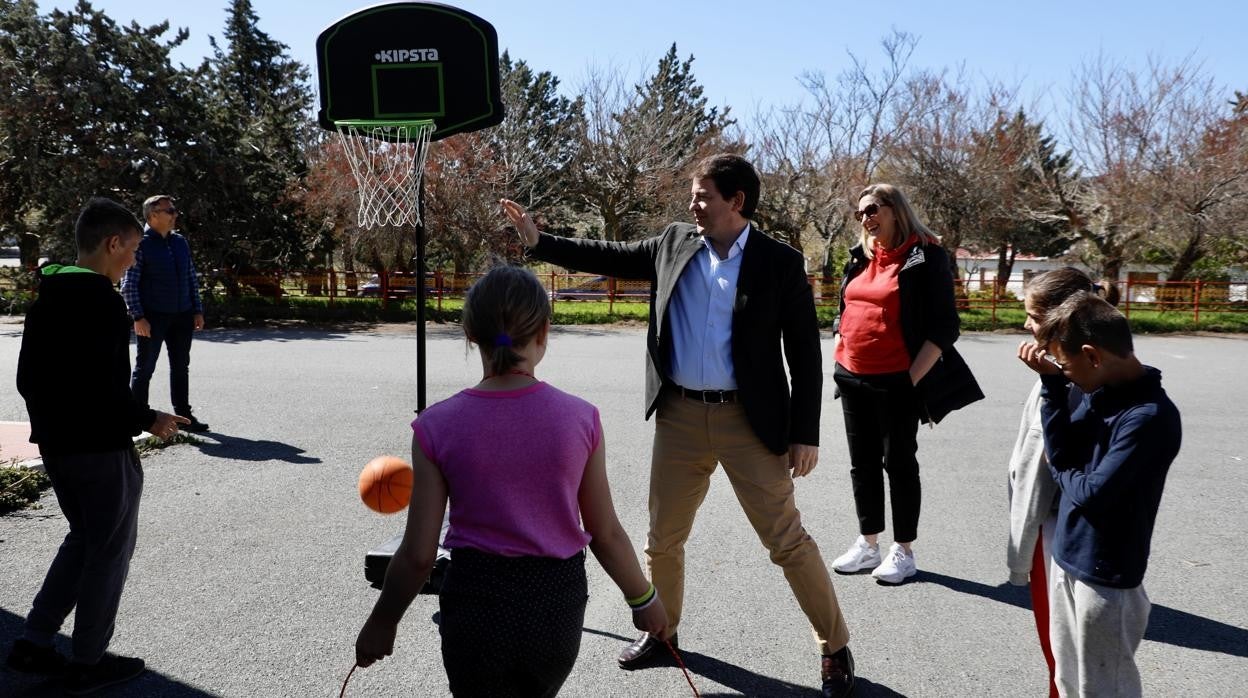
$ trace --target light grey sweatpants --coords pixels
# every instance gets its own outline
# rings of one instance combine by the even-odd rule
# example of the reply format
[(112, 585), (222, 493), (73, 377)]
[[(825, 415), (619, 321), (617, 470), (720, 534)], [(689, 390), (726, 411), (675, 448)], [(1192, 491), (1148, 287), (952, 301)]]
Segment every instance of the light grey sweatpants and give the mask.
[(1142, 585), (1128, 589), (1111, 588), (1079, 581), (1054, 562), (1050, 563), (1050, 636), (1056, 667), (1055, 683), (1062, 698), (1087, 697), (1111, 697), (1136, 698), (1142, 695), (1141, 681), (1134, 655), (1145, 633), (1151, 605)]
[(69, 524), (69, 531), (51, 564), (41, 588), (35, 598), (24, 628), (24, 638), (38, 645), (50, 645), (70, 611), (76, 608), (72, 645), (72, 660), (92, 665), (101, 659), (110, 641), (137, 536), (138, 512), (143, 483), (143, 473), (137, 452), (131, 448), (106, 453), (44, 457), (44, 464), (62, 512)]

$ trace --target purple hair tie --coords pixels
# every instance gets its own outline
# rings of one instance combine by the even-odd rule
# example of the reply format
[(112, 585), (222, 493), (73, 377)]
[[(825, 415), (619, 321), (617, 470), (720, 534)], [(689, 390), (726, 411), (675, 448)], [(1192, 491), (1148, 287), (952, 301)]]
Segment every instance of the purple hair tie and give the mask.
[(512, 347), (512, 339), (507, 333), (500, 333), (495, 338), (494, 345), (502, 347)]

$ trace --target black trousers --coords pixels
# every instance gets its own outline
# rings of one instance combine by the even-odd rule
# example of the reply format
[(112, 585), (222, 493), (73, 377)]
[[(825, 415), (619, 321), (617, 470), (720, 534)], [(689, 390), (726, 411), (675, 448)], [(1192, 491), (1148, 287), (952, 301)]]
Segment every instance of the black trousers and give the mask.
[(44, 464), (60, 507), (69, 525), (69, 529), (49, 568), (26, 621), (24, 635), (26, 639), (41, 645), (50, 645), (71, 610), (76, 610), (72, 642), (72, 658), (78, 662), (90, 664), (100, 660), (111, 640), (121, 597), (137, 538), (138, 513), (144, 478), (138, 454), (133, 448), (104, 453), (44, 457)]
[(194, 311), (172, 314), (151, 312), (145, 315), (150, 325), (150, 337), (137, 337), (137, 351), (131, 386), (136, 401), (145, 406), (149, 404), (149, 386), (162, 346), (166, 346), (170, 370), (170, 385), (172, 405), (176, 414), (189, 414), (191, 407), (189, 403), (189, 374), (190, 352), (194, 327)]
[(469, 548), (454, 548), (440, 594), (442, 654), (452, 694), (458, 698), (543, 698), (556, 696), (577, 659), (588, 595), (583, 551), (565, 560), (536, 557), (504, 557)]
[(921, 490), (917, 452), (917, 433), (919, 421), (916, 394), (907, 372), (887, 374), (854, 374), (837, 364), (833, 378), (839, 388), (851, 461), (851, 479), (861, 535), (873, 535), (884, 531), (884, 472), (888, 475), (895, 541), (906, 543), (916, 539), (921, 500)]

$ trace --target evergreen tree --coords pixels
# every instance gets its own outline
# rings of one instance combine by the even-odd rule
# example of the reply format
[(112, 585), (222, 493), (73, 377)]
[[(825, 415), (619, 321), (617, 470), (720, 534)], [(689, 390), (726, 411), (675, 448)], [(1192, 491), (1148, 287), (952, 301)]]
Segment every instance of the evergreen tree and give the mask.
[(20, 240), (24, 264), (32, 264), (41, 254), (60, 261), (73, 260), (72, 220), (83, 203), (92, 196), (105, 195), (136, 207), (155, 182), (171, 186), (166, 178), (199, 138), (189, 74), (170, 65), (169, 52), (187, 38), (184, 30), (163, 41), (170, 24), (122, 27), (83, 0), (70, 11), (55, 10), (46, 17), (39, 16), (34, 1), (22, 0), (0, 6), (0, 87), (7, 97), (0, 101), (0, 143), (7, 154), (0, 166), (0, 220), (8, 221), (5, 235)]
[(505, 50), (500, 59), (501, 89), (506, 112), (501, 124), (485, 130), (453, 136), (434, 145), (427, 168), (426, 181), (430, 259), (450, 264), (457, 273), (479, 267), (483, 259), (514, 244), (515, 238), (504, 231), (496, 202), (503, 197), (514, 199), (543, 215), (548, 229), (559, 230), (571, 227), (566, 184), (575, 153), (577, 127), (582, 118), (583, 101), (558, 95), (559, 79), (548, 71), (534, 71), (524, 60), (514, 61)]
[(187, 207), (201, 215), (196, 217), (204, 239), (198, 252), (209, 259), (212, 265), (240, 271), (306, 264), (309, 244), (300, 208), (292, 194), (307, 171), (303, 145), (310, 140), (312, 99), (308, 68), (287, 56), (288, 48), (262, 31), (250, 0), (231, 0), (222, 45), (212, 38), (214, 54), (199, 70), (205, 81), (209, 110), (207, 138), (213, 151), (211, 168), (202, 172), (195, 189), (185, 192)]
[(565, 183), (576, 152), (575, 132), (583, 119), (583, 99), (572, 99), (559, 95), (560, 80), (549, 71), (534, 71), (524, 60), (514, 61), (505, 50), (500, 59), (501, 89), (507, 114), (501, 124), (482, 133), (494, 156), (505, 168), (500, 186), (508, 196), (530, 208), (540, 209), (550, 216), (567, 201)]
[(570, 189), (578, 208), (601, 219), (601, 235), (608, 240), (627, 240), (652, 232), (655, 227), (674, 218), (686, 217), (689, 169), (699, 157), (724, 147), (721, 135), (732, 122), (727, 109), (707, 108), (707, 100), (692, 71), (693, 56), (681, 62), (674, 43), (648, 79), (625, 90), (617, 74), (592, 75), (586, 100), (587, 115), (582, 125)]
[(1070, 153), (1058, 153), (1055, 139), (1043, 134), (1043, 124), (1030, 121), (1021, 108), (1008, 120), (1002, 112), (989, 129), (971, 134), (969, 169), (976, 182), (979, 213), (968, 232), (966, 243), (982, 249), (995, 251), (998, 256), (996, 279), (1010, 279), (1015, 258), (1020, 254), (1051, 256), (1065, 252), (1075, 240), (1073, 231), (1058, 199), (1052, 195), (1049, 182), (1068, 180), (1074, 177)]

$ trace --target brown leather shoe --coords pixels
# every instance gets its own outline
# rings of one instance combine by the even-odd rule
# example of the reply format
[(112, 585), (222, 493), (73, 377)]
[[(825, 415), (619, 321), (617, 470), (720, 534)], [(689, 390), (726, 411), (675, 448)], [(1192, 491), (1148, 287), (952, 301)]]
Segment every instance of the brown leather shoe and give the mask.
[(822, 657), (821, 672), (823, 698), (844, 698), (853, 694), (853, 687), (855, 678), (853, 656), (847, 646), (832, 655), (826, 655)]
[[(632, 670), (657, 665), (666, 658), (670, 656), (665, 644), (662, 640), (646, 632), (623, 650), (617, 660), (621, 669)], [(678, 647), (678, 637), (674, 634), (669, 640), (673, 647)]]

